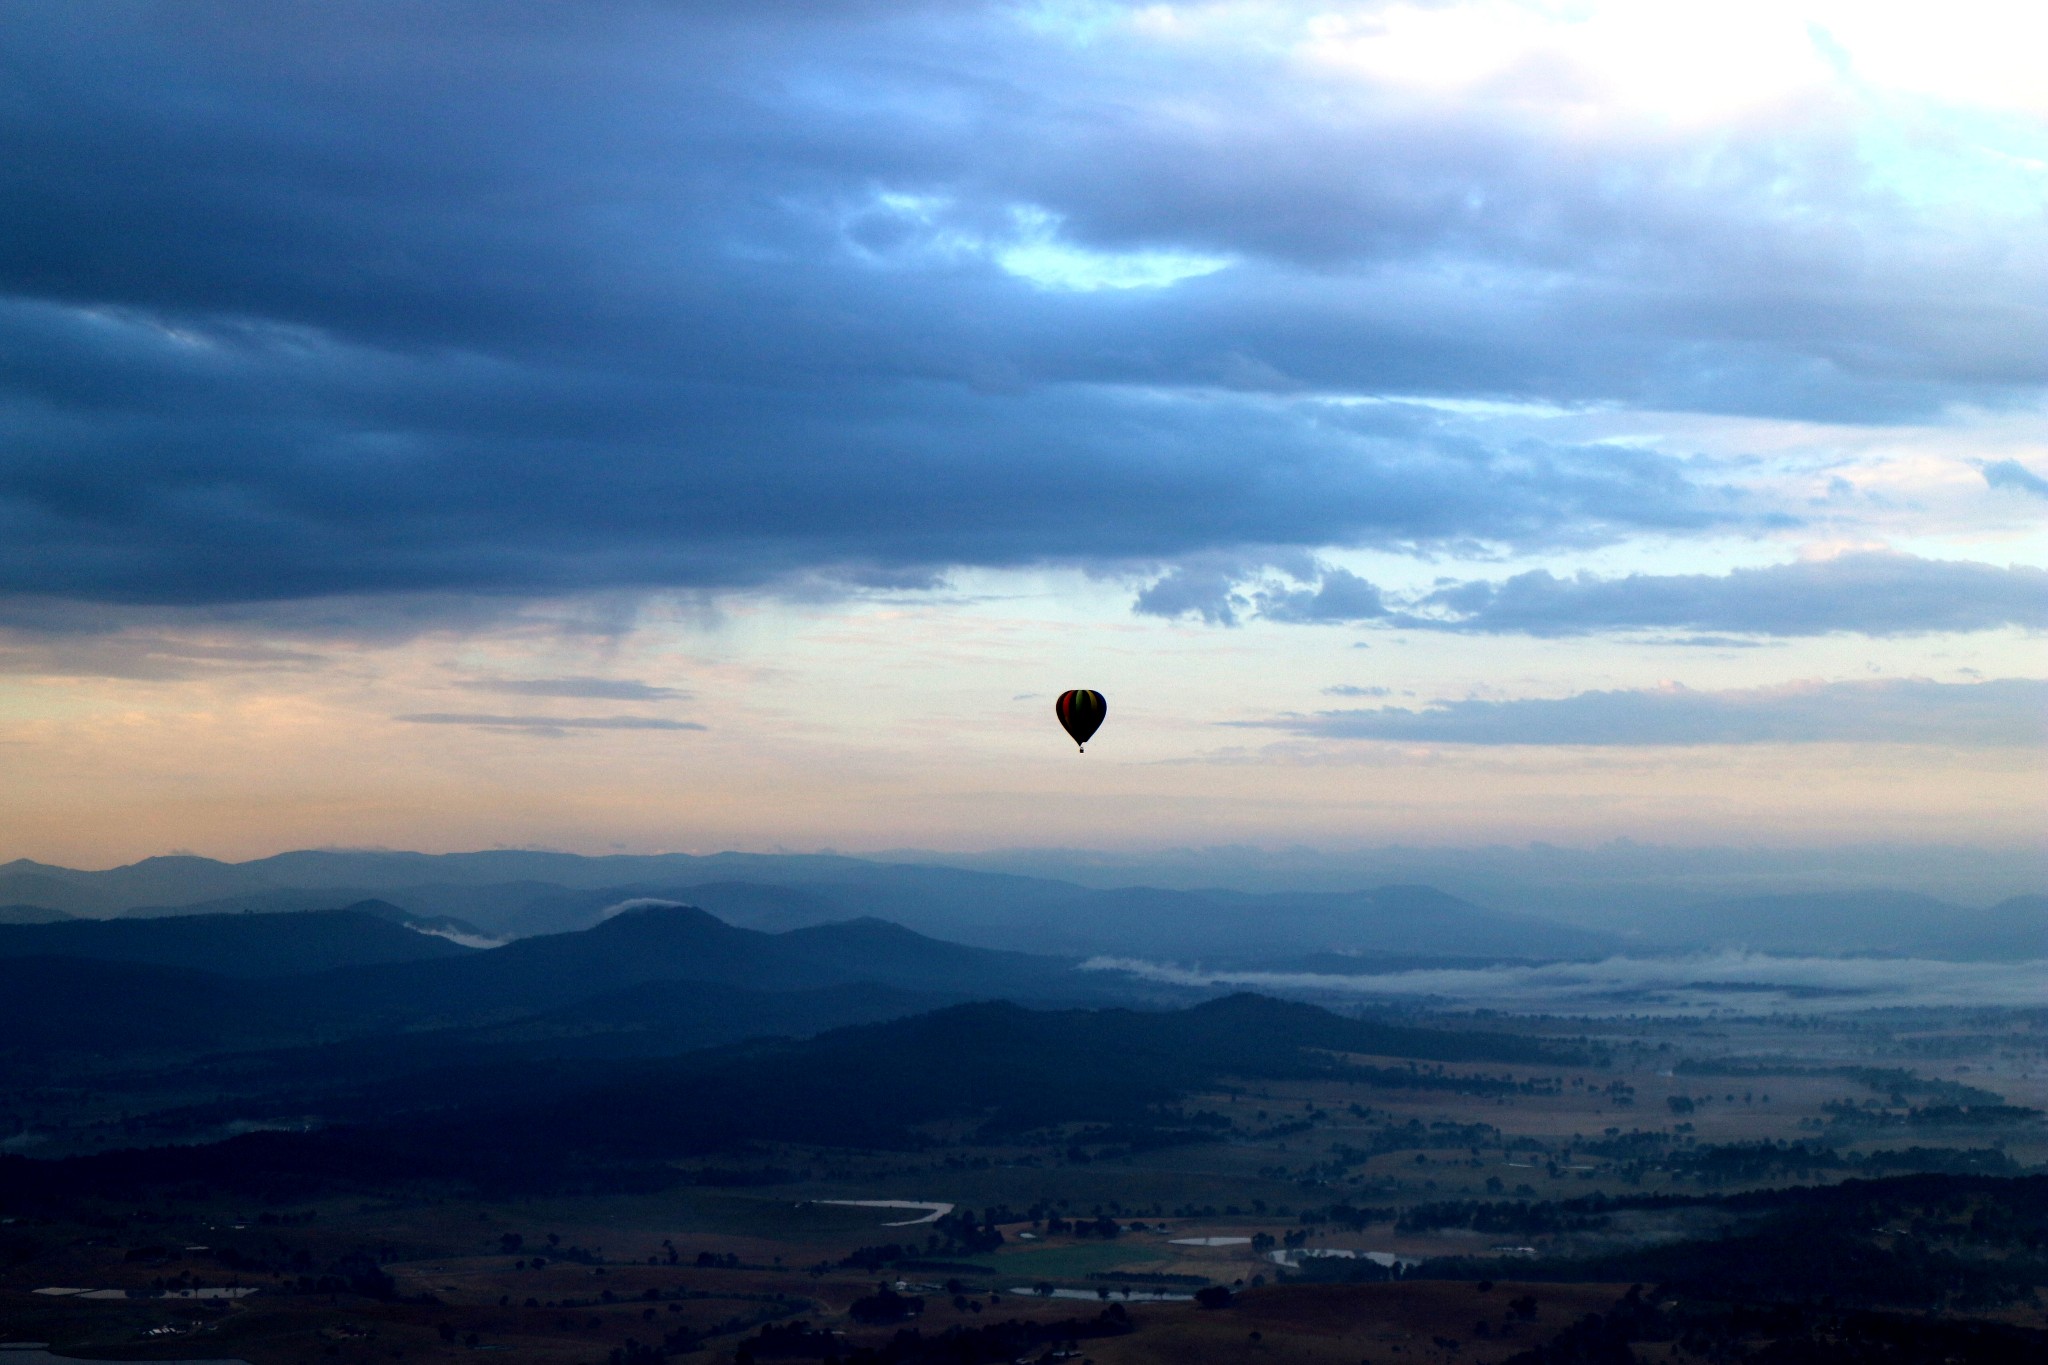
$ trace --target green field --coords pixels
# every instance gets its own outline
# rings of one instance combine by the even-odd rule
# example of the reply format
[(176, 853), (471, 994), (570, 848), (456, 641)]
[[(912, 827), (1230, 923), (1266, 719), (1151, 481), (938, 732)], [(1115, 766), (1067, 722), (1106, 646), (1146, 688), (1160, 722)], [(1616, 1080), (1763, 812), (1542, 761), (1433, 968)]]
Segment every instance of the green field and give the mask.
[(1082, 1279), (1091, 1273), (1122, 1269), (1132, 1269), (1173, 1259), (1169, 1253), (1161, 1249), (1119, 1241), (1105, 1243), (1034, 1247), (1003, 1251), (992, 1262), (1002, 1274), (1029, 1279)]

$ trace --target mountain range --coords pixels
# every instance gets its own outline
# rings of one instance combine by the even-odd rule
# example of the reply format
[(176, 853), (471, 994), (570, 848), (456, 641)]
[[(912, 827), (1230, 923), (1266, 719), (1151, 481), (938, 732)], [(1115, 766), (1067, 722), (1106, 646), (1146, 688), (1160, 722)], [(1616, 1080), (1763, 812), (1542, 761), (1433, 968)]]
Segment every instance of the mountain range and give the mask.
[(454, 939), (511, 939), (589, 928), (625, 904), (655, 900), (696, 905), (742, 927), (783, 931), (870, 916), (967, 945), (1049, 954), (1235, 958), (1305, 951), (1451, 955), (1479, 959), (1598, 956), (1619, 946), (1615, 936), (1479, 906), (1422, 886), (1263, 895), (1228, 890), (1092, 889), (1056, 880), (818, 855), (675, 855), (596, 857), (515, 851), (444, 855), (306, 852), (233, 864), (186, 856), (157, 858), (97, 873), (20, 861), (0, 866), (0, 900), (92, 917), (306, 911), (377, 899), (421, 921), (437, 921)]
[(1741, 947), (1770, 952), (1830, 954), (1845, 951), (1937, 959), (2026, 961), (2048, 959), (2048, 895), (2015, 896), (1976, 912), (1926, 895), (1904, 892), (1858, 891), (1758, 896), (1707, 903), (1694, 912), (1701, 941), (1711, 946)]
[[(166, 1046), (218, 1046), (254, 1039), (306, 1043), (397, 1031), (468, 1029), (525, 1019), (528, 1038), (556, 1032), (581, 1037), (587, 1053), (595, 1034), (729, 1039), (776, 1032), (819, 1011), (779, 997), (857, 985), (870, 993), (853, 1006), (823, 1008), (819, 1027), (961, 1000), (997, 998), (1066, 1002), (1132, 998), (1109, 974), (1075, 972), (1071, 961), (944, 943), (871, 918), (770, 933), (735, 927), (692, 907), (658, 905), (622, 912), (585, 931), (530, 937), (486, 952), (410, 929), (364, 909), (0, 925), (0, 1039), (62, 1050), (131, 1051)], [(723, 991), (724, 1027), (706, 1031), (706, 1007)], [(645, 1050), (641, 1036), (623, 1050)]]
[(738, 927), (782, 931), (871, 916), (965, 945), (1054, 955), (1136, 957), (1248, 967), (1317, 954), (1343, 954), (1367, 966), (1378, 960), (1484, 961), (1592, 958), (1623, 951), (1735, 948), (1804, 953), (1875, 953), (1964, 959), (2027, 960), (2048, 955), (2048, 897), (2018, 896), (1978, 910), (1923, 894), (1876, 889), (1708, 899), (1648, 916), (1624, 933), (1480, 905), (1422, 884), (1345, 891), (1251, 892), (1216, 888), (1090, 887), (1045, 877), (827, 855), (744, 854), (586, 856), (519, 849), (434, 855), (407, 852), (306, 850), (236, 864), (179, 854), (103, 871), (82, 871), (22, 860), (0, 866), (0, 924), (56, 919), (296, 912), (375, 902), (387, 919), (473, 946), (589, 928), (633, 903), (662, 902), (699, 906)]

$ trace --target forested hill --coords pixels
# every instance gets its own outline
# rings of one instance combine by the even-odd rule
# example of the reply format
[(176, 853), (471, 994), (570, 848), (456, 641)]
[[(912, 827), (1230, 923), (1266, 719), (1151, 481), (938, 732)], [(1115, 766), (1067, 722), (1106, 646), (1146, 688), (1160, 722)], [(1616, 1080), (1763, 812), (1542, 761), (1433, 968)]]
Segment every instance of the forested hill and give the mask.
[(342, 967), (448, 960), (469, 955), (473, 951), (359, 909), (339, 909), (291, 915), (207, 915), (157, 919), (98, 921), (77, 919), (38, 924), (0, 924), (0, 958), (63, 957), (204, 971), (232, 977), (259, 977), (316, 972)]
[[(681, 1047), (781, 1031), (814, 1017), (824, 1025), (897, 1015), (961, 1000), (999, 998), (1074, 1003), (1127, 999), (1113, 974), (1076, 972), (1069, 961), (948, 944), (879, 921), (852, 921), (773, 934), (737, 928), (687, 906), (655, 905), (621, 913), (585, 931), (528, 938), (489, 951), (466, 948), (362, 910), (0, 925), (0, 1027), (7, 1039), (4, 1060), (30, 1066), (70, 1053), (160, 1052), (165, 1047), (284, 1045), (407, 1034), (405, 1044), (384, 1049), (382, 1069), (473, 1050), (482, 1040), (473, 1030), (529, 1018), (528, 1049), (544, 1036), (581, 1038), (585, 1055), (604, 1055), (608, 1038), (629, 1055), (667, 1040)], [(718, 1029), (681, 1015), (669, 996), (715, 989), (733, 1011)], [(784, 996), (857, 984), (885, 992), (821, 1012)]]
[[(493, 1062), (337, 1090), (319, 1103), (332, 1127), (320, 1132), (257, 1135), (212, 1145), (109, 1153), (57, 1162), (0, 1161), (0, 1197), (29, 1200), (36, 1189), (126, 1188), (192, 1180), (260, 1191), (283, 1181), (297, 1187), (403, 1174), (523, 1188), (618, 1175), (658, 1183), (683, 1178), (665, 1163), (677, 1157), (749, 1149), (762, 1142), (905, 1149), (927, 1146), (922, 1124), (966, 1121), (993, 1140), (1071, 1122), (1107, 1125), (1113, 1141), (1153, 1144), (1215, 1137), (1252, 1113), (1191, 1115), (1182, 1109), (1189, 1094), (1258, 1078), (1321, 1077), (1366, 1085), (1490, 1094), (1515, 1088), (1507, 1075), (1446, 1073), (1436, 1061), (1478, 1061), (1523, 1067), (1581, 1060), (1567, 1050), (1513, 1035), (1395, 1027), (1343, 1018), (1313, 1007), (1242, 994), (1177, 1011), (1035, 1010), (1000, 1002), (971, 1004), (796, 1040), (764, 1041), (658, 1059), (588, 1063), (497, 1057)], [(293, 1113), (305, 1114), (306, 1095), (292, 1095)]]

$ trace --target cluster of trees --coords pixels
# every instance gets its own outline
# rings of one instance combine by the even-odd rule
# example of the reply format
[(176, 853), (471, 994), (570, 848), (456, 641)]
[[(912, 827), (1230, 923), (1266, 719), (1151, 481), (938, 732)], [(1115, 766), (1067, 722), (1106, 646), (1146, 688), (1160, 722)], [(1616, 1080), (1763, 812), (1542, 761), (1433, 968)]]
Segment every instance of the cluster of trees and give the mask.
[(1361, 1232), (1368, 1225), (1393, 1222), (1399, 1213), (1394, 1207), (1355, 1206), (1347, 1202), (1339, 1202), (1320, 1210), (1305, 1210), (1299, 1219), (1303, 1227), (1326, 1224)]
[(1891, 1105), (1904, 1108), (1914, 1096), (1941, 1104), (1968, 1106), (2003, 1104), (2004, 1097), (1986, 1089), (1947, 1079), (1922, 1077), (1907, 1068), (1851, 1065), (1817, 1068), (1772, 1064), (1750, 1064), (1687, 1058), (1677, 1063), (1674, 1069), (1677, 1075), (1706, 1077), (1759, 1078), (1771, 1076), (1841, 1077), (1887, 1097)]
[(2048, 1176), (2007, 1179), (1918, 1175), (1820, 1186), (1750, 1192), (1721, 1199), (1633, 1199), (1605, 1201), (1606, 1208), (1707, 1205), (1753, 1215), (1730, 1237), (1683, 1241), (1590, 1257), (1512, 1262), (1512, 1268), (1493, 1258), (1444, 1258), (1427, 1262), (1408, 1277), (1479, 1279), (1510, 1273), (1520, 1280), (1583, 1281), (1650, 1279), (1669, 1291), (1747, 1303), (1812, 1303), (1919, 1311), (1992, 1308), (2020, 1301), (2048, 1283)]
[(1608, 1225), (1610, 1220), (1605, 1214), (1574, 1210), (1560, 1203), (1519, 1201), (1506, 1202), (1440, 1201), (1415, 1205), (1400, 1213), (1394, 1225), (1400, 1232), (1416, 1232), (1452, 1228), (1527, 1236), (1596, 1230)]
[(1098, 1237), (1106, 1240), (1118, 1237), (1123, 1231), (1122, 1226), (1105, 1214), (1092, 1219), (1078, 1218), (1070, 1220), (1056, 1216), (1050, 1217), (1044, 1222), (1047, 1233), (1070, 1234), (1079, 1237)]
[[(2048, 1358), (2048, 1332), (1980, 1320), (1923, 1317), (1802, 1305), (1737, 1303), (1707, 1301), (1661, 1305), (1646, 1298), (1637, 1284), (1611, 1312), (1584, 1316), (1546, 1343), (1510, 1357), (1505, 1365), (1582, 1365), (1673, 1357), (1721, 1361), (1751, 1360), (1789, 1365), (1903, 1365), (1907, 1362), (1941, 1361), (1951, 1365), (2016, 1365)], [(1649, 1347), (1641, 1356), (1630, 1348)]]
[(905, 1321), (922, 1313), (926, 1302), (921, 1296), (903, 1295), (886, 1286), (879, 1286), (876, 1293), (856, 1299), (849, 1308), (849, 1315), (855, 1322), (867, 1325), (878, 1325)]
[[(1405, 1228), (1464, 1227), (1517, 1234), (1600, 1228), (1615, 1211), (1715, 1208), (1740, 1216), (1736, 1231), (1725, 1237), (1684, 1241), (1589, 1257), (1505, 1261), (1496, 1257), (1439, 1258), (1409, 1270), (1402, 1278), (1579, 1282), (1653, 1280), (1674, 1291), (1716, 1296), (1735, 1302), (1811, 1302), (1920, 1311), (1999, 1306), (2021, 1300), (2048, 1284), (2048, 1177), (1917, 1174), (1725, 1195), (1594, 1195), (1564, 1201), (1487, 1203), (1456, 1201), (1415, 1206), (1401, 1217)], [(1288, 1272), (1287, 1279), (1313, 1281), (1379, 1281), (1391, 1273), (1363, 1259), (1315, 1258)], [(1370, 1221), (1385, 1211), (1336, 1206), (1303, 1216), (1302, 1223)]]
[(915, 1249), (895, 1242), (858, 1248), (837, 1263), (842, 1268), (872, 1271), (881, 1269), (915, 1257)]
[(859, 1248), (838, 1262), (844, 1268), (876, 1270), (889, 1266), (914, 1264), (928, 1269), (938, 1265), (934, 1257), (987, 1254), (1001, 1248), (1005, 1239), (997, 1223), (1019, 1221), (1018, 1216), (1005, 1207), (991, 1209), (980, 1219), (972, 1209), (959, 1209), (936, 1220), (924, 1246), (920, 1248), (914, 1244), (890, 1243)]
[(1860, 1173), (1878, 1176), (1902, 1171), (1947, 1174), (2017, 1175), (2021, 1167), (2006, 1153), (1995, 1148), (1940, 1148), (1915, 1145), (1901, 1149), (1882, 1149), (1865, 1154), (1841, 1153), (1823, 1141), (1805, 1143), (1777, 1140), (1671, 1149), (1658, 1156), (1642, 1155), (1637, 1160), (1645, 1165), (1653, 1159), (1678, 1174), (1689, 1175), (1709, 1186), (1788, 1179), (1808, 1179), (1827, 1173)]
[(997, 1225), (999, 1221), (1016, 1221), (1007, 1209), (991, 1209), (985, 1219), (977, 1220), (974, 1210), (961, 1208), (939, 1218), (934, 1222), (935, 1234), (941, 1240), (937, 1250), (950, 1254), (985, 1254), (1001, 1247), (1005, 1237)]
[[(244, 1275), (279, 1275), (270, 1292), (291, 1292), (327, 1294), (345, 1293), (382, 1301), (394, 1301), (398, 1296), (394, 1279), (382, 1269), (379, 1256), (369, 1248), (355, 1248), (323, 1267), (315, 1268), (311, 1254), (304, 1248), (286, 1248), (281, 1242), (271, 1249), (222, 1245), (209, 1253), (225, 1270)], [(156, 1287), (171, 1289), (188, 1286), (159, 1280)], [(189, 1270), (179, 1277), (189, 1282)]]

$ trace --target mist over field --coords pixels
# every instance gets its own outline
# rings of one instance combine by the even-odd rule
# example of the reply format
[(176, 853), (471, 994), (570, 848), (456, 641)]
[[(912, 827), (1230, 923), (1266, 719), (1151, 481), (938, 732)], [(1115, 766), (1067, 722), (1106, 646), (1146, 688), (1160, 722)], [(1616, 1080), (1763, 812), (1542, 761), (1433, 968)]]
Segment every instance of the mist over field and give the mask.
[(1090, 970), (1127, 972), (1144, 979), (1190, 986), (1222, 986), (1330, 1000), (1397, 1000), (1453, 1009), (1595, 1015), (1689, 1015), (1813, 1013), (1912, 1008), (2039, 1007), (2048, 981), (2048, 958), (2008, 963), (1968, 963), (1908, 958), (1777, 957), (1745, 951), (1646, 958), (1621, 956), (1583, 962), (1341, 973), (1222, 970), (1104, 957), (1083, 964)]

